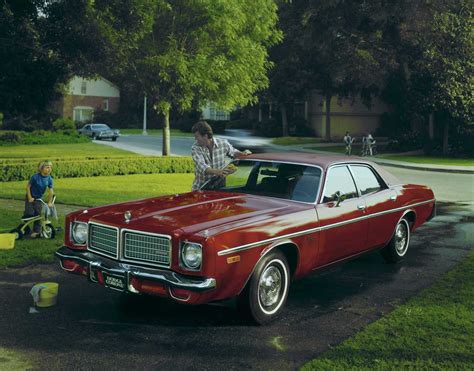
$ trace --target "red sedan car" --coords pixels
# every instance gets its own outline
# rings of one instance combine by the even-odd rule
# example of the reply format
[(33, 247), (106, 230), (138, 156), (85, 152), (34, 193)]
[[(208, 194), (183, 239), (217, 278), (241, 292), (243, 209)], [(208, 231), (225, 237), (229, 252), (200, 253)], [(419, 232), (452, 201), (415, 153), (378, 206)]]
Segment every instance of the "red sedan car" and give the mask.
[(85, 276), (91, 281), (128, 294), (147, 294), (163, 296), (186, 304), (198, 304), (228, 299), (237, 296), (238, 308), (259, 324), (272, 320), (282, 311), (291, 282), (316, 270), (379, 248), (387, 262), (397, 262), (407, 254), (411, 233), (436, 214), (436, 202), (432, 190), (424, 185), (402, 184), (392, 175), (373, 163), (357, 158), (311, 154), (254, 154), (235, 161), (230, 166), (233, 172), (225, 178), (213, 178), (199, 191), (92, 208), (69, 214), (66, 219), (65, 245), (56, 252), (63, 270)]

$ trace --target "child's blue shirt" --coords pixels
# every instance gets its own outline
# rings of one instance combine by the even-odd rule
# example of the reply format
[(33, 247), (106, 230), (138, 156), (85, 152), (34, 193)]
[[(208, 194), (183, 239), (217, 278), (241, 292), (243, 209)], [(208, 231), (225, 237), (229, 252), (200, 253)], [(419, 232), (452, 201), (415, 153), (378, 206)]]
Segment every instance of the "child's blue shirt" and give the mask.
[(47, 187), (51, 189), (52, 187), (53, 189), (53, 179), (50, 175), (44, 176), (39, 173), (36, 173), (31, 177), (29, 182), (30, 186), (30, 191), (33, 198), (37, 199), (42, 197)]

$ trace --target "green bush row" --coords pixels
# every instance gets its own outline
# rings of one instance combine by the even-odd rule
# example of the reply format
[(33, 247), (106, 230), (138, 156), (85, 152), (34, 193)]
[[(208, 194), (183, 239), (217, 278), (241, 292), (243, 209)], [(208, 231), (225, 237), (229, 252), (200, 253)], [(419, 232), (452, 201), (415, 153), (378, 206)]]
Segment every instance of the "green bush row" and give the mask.
[[(194, 171), (194, 163), (190, 157), (130, 157), (132, 158), (108, 159), (100, 159), (76, 161), (65, 160), (55, 162), (52, 174), (54, 178), (64, 178), (81, 177), (104, 176), (139, 174), (164, 173), (189, 173)], [(1, 182), (28, 180), (33, 174), (37, 172), (37, 161), (33, 161), (22, 163), (6, 163), (0, 164), (2, 169)]]
[(19, 145), (42, 144), (65, 144), (91, 142), (89, 138), (75, 132), (63, 131), (52, 132), (43, 130), (37, 130), (32, 132), (16, 131), (4, 131), (0, 133), (0, 145)]

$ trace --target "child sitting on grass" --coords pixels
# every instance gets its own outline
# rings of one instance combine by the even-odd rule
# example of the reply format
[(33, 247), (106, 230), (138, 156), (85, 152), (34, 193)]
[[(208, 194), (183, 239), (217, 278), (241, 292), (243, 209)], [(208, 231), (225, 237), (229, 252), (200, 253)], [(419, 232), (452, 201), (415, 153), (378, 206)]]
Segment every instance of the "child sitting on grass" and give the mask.
[[(31, 177), (26, 188), (26, 194), (24, 218), (33, 217), (41, 214), (43, 203), (37, 199), (42, 199), (44, 193), (47, 187), (49, 189), (48, 202), (48, 206), (51, 207), (54, 194), (53, 187), (53, 179), (50, 174), (52, 171), (52, 162), (48, 160), (44, 160), (39, 163), (38, 168), (38, 172)], [(30, 238), (36, 238), (40, 236), (41, 230), (41, 221), (35, 221), (32, 234), (31, 232)]]

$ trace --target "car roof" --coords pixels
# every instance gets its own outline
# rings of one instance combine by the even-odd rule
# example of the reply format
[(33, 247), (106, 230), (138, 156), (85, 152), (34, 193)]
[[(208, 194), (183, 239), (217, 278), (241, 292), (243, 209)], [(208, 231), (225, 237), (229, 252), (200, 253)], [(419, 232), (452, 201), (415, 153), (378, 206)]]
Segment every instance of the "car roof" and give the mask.
[(259, 159), (263, 160), (304, 164), (317, 165), (325, 169), (330, 166), (337, 163), (359, 162), (364, 163), (372, 163), (361, 158), (344, 156), (315, 153), (293, 152), (276, 152), (274, 153), (264, 153), (254, 154), (244, 157), (250, 159)]
[(298, 164), (303, 164), (319, 166), (325, 171), (331, 166), (337, 164), (365, 164), (370, 166), (375, 169), (388, 185), (392, 185), (401, 184), (400, 180), (372, 161), (369, 161), (357, 156), (347, 156), (326, 154), (303, 152), (277, 152), (273, 153), (262, 153), (245, 156), (243, 159), (260, 160), (282, 162), (288, 162)]

